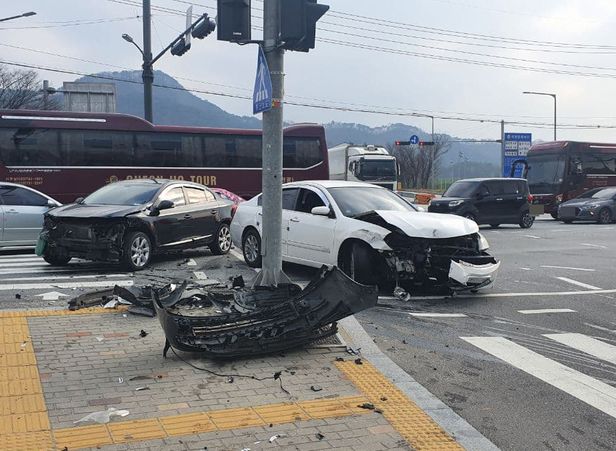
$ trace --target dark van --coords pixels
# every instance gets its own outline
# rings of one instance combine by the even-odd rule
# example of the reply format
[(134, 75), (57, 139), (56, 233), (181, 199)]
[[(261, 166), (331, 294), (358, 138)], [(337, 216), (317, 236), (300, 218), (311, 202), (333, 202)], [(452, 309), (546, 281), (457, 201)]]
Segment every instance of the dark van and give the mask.
[(466, 179), (457, 181), (450, 186), (440, 199), (433, 199), (428, 207), (428, 212), (456, 214), (475, 221), (479, 224), (489, 224), (493, 227), (503, 224), (518, 224), (523, 228), (529, 228), (533, 225), (534, 217), (530, 212), (530, 206), (532, 200), (526, 179), (518, 178), (479, 178), (475, 179)]

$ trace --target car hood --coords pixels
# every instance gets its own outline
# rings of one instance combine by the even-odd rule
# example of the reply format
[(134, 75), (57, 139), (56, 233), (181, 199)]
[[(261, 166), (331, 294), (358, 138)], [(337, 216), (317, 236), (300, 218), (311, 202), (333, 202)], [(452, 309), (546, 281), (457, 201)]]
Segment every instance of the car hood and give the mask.
[(379, 225), (378, 221), (374, 221), (374, 213), (388, 224), (400, 230), (408, 236), (412, 237), (434, 239), (442, 239), (468, 235), (479, 232), (479, 228), (475, 222), (459, 216), (446, 214), (415, 212), (407, 212), (384, 210), (377, 210), (366, 215), (355, 218)]
[(591, 204), (603, 204), (607, 203), (607, 199), (595, 199), (589, 198), (587, 199), (573, 199), (565, 202), (560, 205), (562, 206), (579, 207)]
[(56, 218), (119, 218), (142, 211), (144, 209), (143, 205), (134, 206), (118, 205), (97, 205), (75, 204), (69, 204), (49, 211), (48, 214)]

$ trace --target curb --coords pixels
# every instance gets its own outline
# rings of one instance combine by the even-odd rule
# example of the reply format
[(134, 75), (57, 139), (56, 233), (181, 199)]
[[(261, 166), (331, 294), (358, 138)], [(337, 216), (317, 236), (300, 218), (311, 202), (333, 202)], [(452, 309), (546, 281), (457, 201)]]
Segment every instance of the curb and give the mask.
[(361, 348), (361, 356), (369, 361), (385, 376), (389, 379), (410, 399), (430, 416), (438, 425), (455, 439), (460, 445), (469, 450), (478, 451), (496, 451), (500, 449), (461, 417), (416, 381), (379, 349), (354, 316), (349, 316), (338, 323), (342, 328), (341, 334), (347, 344), (354, 348)]

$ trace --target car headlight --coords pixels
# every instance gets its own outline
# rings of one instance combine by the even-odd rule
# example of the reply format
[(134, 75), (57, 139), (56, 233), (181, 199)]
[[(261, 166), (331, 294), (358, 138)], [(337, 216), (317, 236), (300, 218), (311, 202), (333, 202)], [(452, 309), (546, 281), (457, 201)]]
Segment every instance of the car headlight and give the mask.
[(489, 249), (489, 244), (487, 239), (480, 233), (478, 233), (478, 237), (479, 237), (478, 243), (479, 251), (485, 251)]
[(592, 209), (590, 210), (598, 208), (602, 205), (598, 204), (590, 204), (585, 206), (582, 208), (588, 209)]
[(448, 205), (450, 207), (456, 207), (460, 205), (465, 201), (463, 200), (452, 200), (454, 201), (450, 201)]

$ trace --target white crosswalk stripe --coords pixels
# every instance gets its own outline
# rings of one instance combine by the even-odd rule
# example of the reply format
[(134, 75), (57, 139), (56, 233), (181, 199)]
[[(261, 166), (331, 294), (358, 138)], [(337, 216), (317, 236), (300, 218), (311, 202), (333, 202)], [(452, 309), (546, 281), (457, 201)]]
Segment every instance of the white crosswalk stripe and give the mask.
[[(533, 376), (559, 389), (616, 419), (616, 388), (567, 366), (539, 354), (504, 337), (459, 337), (464, 341)], [(546, 337), (609, 362), (616, 356), (616, 347), (580, 334), (547, 334)]]

